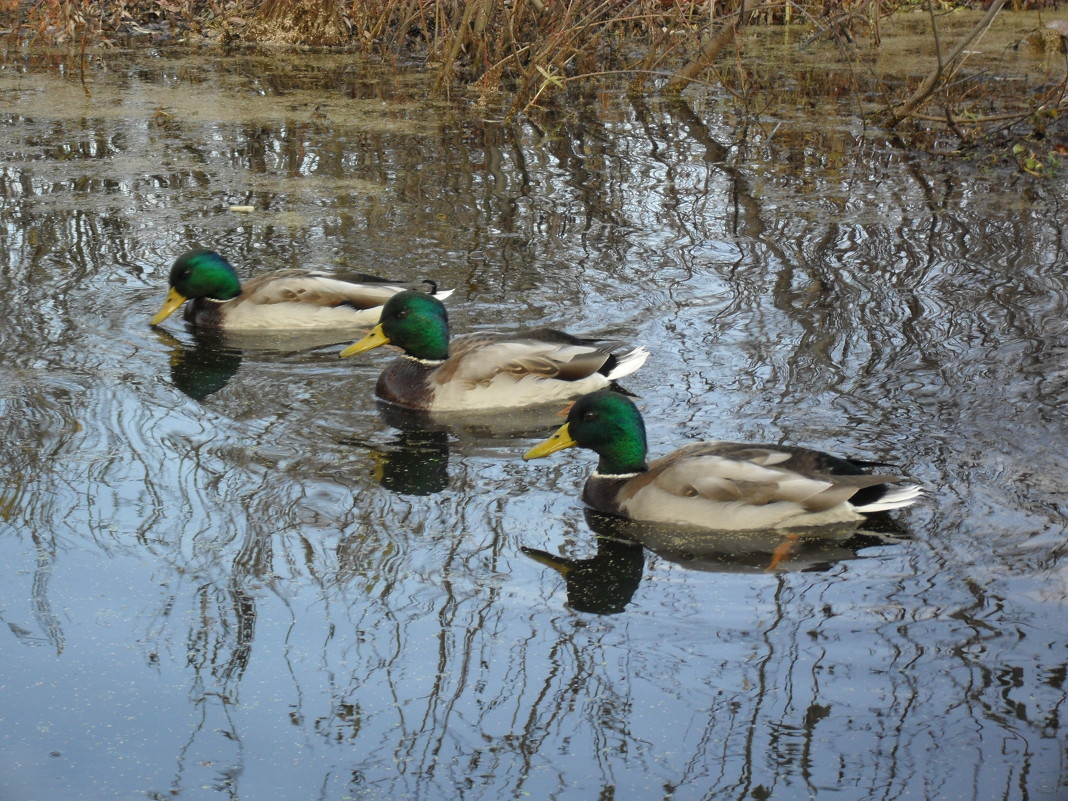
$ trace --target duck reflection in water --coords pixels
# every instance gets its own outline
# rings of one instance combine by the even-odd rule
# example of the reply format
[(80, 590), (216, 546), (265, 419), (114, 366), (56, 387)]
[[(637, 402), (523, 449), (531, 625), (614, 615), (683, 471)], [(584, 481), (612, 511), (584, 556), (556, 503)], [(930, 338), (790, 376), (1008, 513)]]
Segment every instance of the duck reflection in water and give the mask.
[(596, 534), (597, 553), (592, 557), (583, 559), (571, 559), (534, 548), (522, 547), (521, 552), (556, 571), (565, 579), (568, 606), (575, 611), (599, 614), (615, 614), (623, 611), (640, 585), (644, 567), (644, 549), (640, 544), (624, 536), (617, 536), (615, 529), (617, 525), (627, 521), (587, 509), (586, 514), (587, 521)]
[(195, 331), (191, 333), (192, 341), (186, 344), (162, 329), (155, 329), (157, 335), (163, 343), (170, 348), (170, 376), (175, 387), (194, 400), (201, 401), (225, 387), (237, 372), (242, 362), (242, 350), (225, 345), (222, 336), (214, 332)]
[(218, 331), (187, 325), (187, 331), (190, 341), (184, 342), (162, 328), (152, 329), (160, 341), (170, 349), (171, 378), (176, 387), (194, 400), (201, 401), (225, 387), (238, 371), (244, 355), (269, 359), (285, 358), (310, 354), (337, 344), (338, 332), (269, 332), (252, 334)]
[(559, 406), (551, 404), (506, 410), (492, 410), (477, 412), (439, 413), (408, 409), (378, 400), (377, 408), (382, 421), (399, 432), (396, 437), (384, 444), (358, 438), (341, 440), (346, 444), (366, 449), (374, 463), (372, 476), (384, 488), (401, 494), (426, 495), (444, 490), (448, 485), (448, 467), (451, 449), (455, 448), (463, 454), (494, 458), (510, 455), (514, 450), (516, 441), (541, 435), (552, 422), (558, 422)]
[(712, 572), (754, 573), (767, 572), (824, 572), (840, 561), (862, 558), (865, 549), (899, 543), (908, 538), (906, 532), (887, 515), (871, 516), (863, 524), (811, 531), (724, 532), (713, 537), (706, 530), (637, 521), (586, 509), (586, 521), (596, 536), (597, 554), (587, 559), (571, 559), (534, 548), (522, 547), (522, 552), (559, 573), (566, 582), (568, 606), (576, 611), (603, 614), (622, 612), (638, 588), (644, 566), (644, 550), (648, 549), (664, 559), (690, 569)]
[(373, 463), (372, 475), (377, 484), (388, 490), (403, 495), (431, 495), (448, 487), (449, 435), (447, 430), (427, 424), (423, 416), (379, 403), (379, 412), (385, 422), (399, 432), (389, 443), (379, 444), (352, 439), (344, 443), (366, 448)]

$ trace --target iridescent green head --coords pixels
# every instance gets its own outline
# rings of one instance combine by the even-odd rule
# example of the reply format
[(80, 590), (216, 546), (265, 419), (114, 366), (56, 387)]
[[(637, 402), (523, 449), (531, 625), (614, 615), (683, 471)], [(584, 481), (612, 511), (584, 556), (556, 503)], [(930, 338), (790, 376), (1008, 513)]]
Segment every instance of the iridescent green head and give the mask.
[(646, 471), (647, 442), (644, 421), (636, 406), (624, 395), (607, 389), (580, 397), (569, 409), (566, 423), (549, 439), (524, 454), (525, 459), (539, 458), (568, 447), (577, 446), (595, 451), (600, 457), (598, 471), (603, 474), (624, 474)]
[(195, 249), (180, 255), (172, 267), (169, 278), (169, 284), (187, 299), (203, 297), (219, 300), (228, 300), (238, 296), (241, 291), (240, 281), (232, 266), (217, 252), (206, 249)]
[(403, 349), (411, 357), (431, 361), (439, 361), (448, 358), (449, 333), (447, 312), (440, 300), (426, 293), (413, 290), (406, 290), (392, 296), (383, 307), (378, 325), (364, 338), (341, 352), (341, 356), (346, 357), (386, 344), (393, 344)]
[(156, 325), (162, 322), (187, 300), (202, 297), (222, 301), (229, 300), (241, 294), (241, 286), (237, 274), (228, 262), (217, 252), (206, 249), (195, 249), (182, 254), (173, 265), (169, 277), (170, 291), (162, 307), (151, 320), (151, 324)]

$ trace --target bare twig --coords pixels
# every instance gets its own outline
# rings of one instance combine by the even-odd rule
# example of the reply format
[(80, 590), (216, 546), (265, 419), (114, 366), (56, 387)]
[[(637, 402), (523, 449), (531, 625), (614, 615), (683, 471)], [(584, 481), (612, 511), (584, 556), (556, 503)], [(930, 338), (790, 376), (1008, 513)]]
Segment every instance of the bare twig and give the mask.
[(89, 33), (89, 23), (87, 19), (82, 31), (81, 50), (79, 62), (79, 70), (81, 85), (87, 98), (92, 98), (92, 93), (87, 83), (85, 70), (86, 54), (86, 46)]
[[(1068, 105), (1056, 106), (1058, 107), (1031, 109), (1010, 113), (968, 118), (951, 117), (952, 122), (958, 125), (982, 125), (992, 123), (1016, 120), (1021, 122), (1037, 112), (1050, 111), (1059, 112), (1068, 110)], [(915, 119), (934, 122), (947, 122), (947, 114), (939, 115), (933, 115), (916, 112), (911, 115)]]
[(911, 96), (898, 106), (887, 111), (885, 124), (892, 129), (905, 119), (911, 116), (935, 91), (943, 75), (952, 68), (968, 47), (987, 30), (1006, 0), (994, 0), (985, 15), (943, 61), (941, 53), (941, 45), (935, 25), (934, 31), (938, 62), (935, 67)]
[(662, 90), (667, 95), (678, 95), (705, 69), (718, 57), (719, 53), (735, 39), (738, 29), (745, 25), (751, 15), (762, 6), (770, 4), (774, 0), (743, 0), (741, 10), (717, 32), (706, 37), (697, 56), (675, 73)]

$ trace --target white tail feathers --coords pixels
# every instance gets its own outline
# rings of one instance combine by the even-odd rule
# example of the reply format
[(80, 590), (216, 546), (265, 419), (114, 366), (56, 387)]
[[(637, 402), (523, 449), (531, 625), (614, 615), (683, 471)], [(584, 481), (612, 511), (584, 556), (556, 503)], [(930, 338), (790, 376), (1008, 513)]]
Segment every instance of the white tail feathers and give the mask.
[(614, 369), (606, 375), (609, 380), (614, 380), (630, 374), (638, 370), (645, 362), (649, 358), (650, 353), (644, 346), (640, 346), (630, 351), (616, 356), (617, 361)]
[(889, 488), (884, 496), (876, 501), (857, 507), (857, 511), (864, 513), (883, 511), (905, 507), (910, 505), (923, 496), (922, 487), (912, 484), (908, 484), (897, 487)]
[(452, 295), (455, 291), (455, 289), (451, 289), (447, 290), (436, 290), (430, 294), (437, 299), (442, 300)]

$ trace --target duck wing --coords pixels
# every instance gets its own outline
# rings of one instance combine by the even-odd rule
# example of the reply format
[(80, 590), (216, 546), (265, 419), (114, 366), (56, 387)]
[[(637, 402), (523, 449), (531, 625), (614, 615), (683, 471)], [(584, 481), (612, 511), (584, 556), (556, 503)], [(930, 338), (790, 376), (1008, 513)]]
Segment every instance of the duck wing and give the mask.
[(758, 506), (781, 502), (796, 504), (807, 512), (821, 512), (851, 500), (861, 490), (901, 481), (900, 477), (889, 474), (869, 474), (859, 464), (817, 451), (801, 448), (725, 442), (703, 442), (685, 447), (651, 463), (649, 472), (628, 482), (619, 501), (625, 501), (649, 485), (679, 498), (699, 497), (716, 502)]
[(432, 281), (404, 283), (358, 273), (337, 273), (296, 269), (288, 269), (274, 272), (250, 279), (243, 284), (240, 300), (254, 304), (268, 305), (294, 302), (326, 307), (349, 306), (355, 309), (370, 309), (381, 306), (395, 294), (406, 289), (414, 288), (433, 293), (440, 298), (447, 297), (451, 292), (437, 292), (436, 284)]
[(438, 372), (435, 380), (442, 382), (455, 380), (475, 384), (487, 382), (502, 374), (508, 374), (518, 379), (529, 376), (567, 381), (578, 381), (596, 373), (609, 362), (618, 342), (582, 339), (553, 329), (541, 328), (515, 334), (478, 333), (454, 337), (450, 343), (450, 357)]

